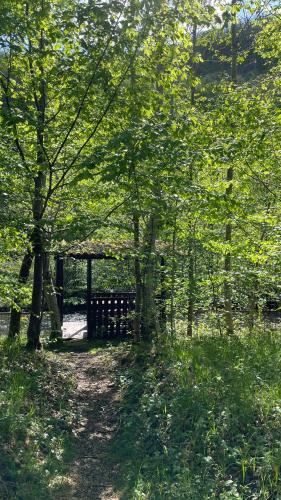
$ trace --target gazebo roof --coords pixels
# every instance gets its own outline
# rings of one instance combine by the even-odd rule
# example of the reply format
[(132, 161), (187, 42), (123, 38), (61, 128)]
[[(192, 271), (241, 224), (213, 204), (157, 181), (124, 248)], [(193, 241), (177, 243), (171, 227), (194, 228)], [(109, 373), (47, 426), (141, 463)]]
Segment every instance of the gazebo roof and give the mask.
[[(96, 240), (94, 241), (88, 241), (68, 243), (64, 241), (60, 243), (56, 249), (56, 254), (71, 257), (77, 259), (105, 259), (126, 258), (134, 256), (136, 252), (132, 241), (123, 241), (118, 243)], [(159, 256), (166, 253), (169, 246), (166, 242), (158, 241), (156, 243), (156, 251)]]

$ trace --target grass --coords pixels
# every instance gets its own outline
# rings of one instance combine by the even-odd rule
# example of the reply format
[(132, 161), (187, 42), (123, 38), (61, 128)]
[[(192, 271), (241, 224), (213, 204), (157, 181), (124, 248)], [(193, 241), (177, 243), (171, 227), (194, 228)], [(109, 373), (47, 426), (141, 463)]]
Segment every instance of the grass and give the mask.
[(60, 346), (50, 346), (49, 352), (29, 354), (17, 343), (13, 346), (5, 342), (0, 345), (0, 499), (24, 500), (60, 498), (60, 492), (64, 492), (64, 479), (74, 455), (75, 441), (72, 430), (76, 425), (77, 413), (75, 409), (73, 386), (62, 360), (63, 352), (86, 352), (92, 355), (105, 347), (120, 351), (122, 357), (120, 367), (121, 404), (119, 430), (113, 444), (114, 460), (120, 464), (119, 485), (123, 500), (154, 499), (182, 499), (186, 500), (233, 499), (265, 500), (281, 498), (281, 332), (256, 332), (251, 335), (242, 334), (231, 338), (208, 335), (187, 339), (183, 337), (161, 345), (149, 344), (131, 346), (127, 343), (91, 342), (64, 343)]
[(114, 445), (115, 458), (121, 465), (120, 486), (123, 492), (123, 499), (190, 499), (194, 500), (221, 499), (281, 499), (280, 469), (281, 465), (281, 332), (262, 334), (257, 332), (252, 335), (243, 335), (230, 338), (211, 336), (179, 340), (156, 349), (152, 344), (132, 348), (129, 364), (120, 377), (123, 399), (120, 415), (120, 430)]
[(63, 482), (64, 473), (72, 459), (74, 438), (72, 434), (72, 428), (76, 415), (72, 400), (73, 390), (72, 383), (59, 360), (52, 354), (37, 353), (31, 354), (25, 351), (18, 341), (15, 346), (3, 341), (0, 345), (0, 498), (25, 500), (40, 499), (52, 499), (55, 491), (58, 491)]

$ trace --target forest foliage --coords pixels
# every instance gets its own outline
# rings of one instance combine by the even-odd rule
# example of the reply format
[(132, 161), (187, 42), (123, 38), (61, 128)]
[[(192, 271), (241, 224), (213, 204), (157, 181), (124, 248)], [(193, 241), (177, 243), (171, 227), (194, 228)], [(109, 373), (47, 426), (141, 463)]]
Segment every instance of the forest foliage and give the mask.
[[(43, 288), (47, 297), (53, 294), (44, 256), (60, 247), (61, 243), (96, 238), (103, 241), (134, 241), (135, 278), (137, 294), (136, 317), (138, 321), (136, 336), (148, 336), (158, 326), (153, 297), (158, 293), (156, 276), (159, 272), (155, 250), (156, 240), (166, 244), (165, 286), (167, 291), (167, 313), (172, 332), (177, 315), (188, 316), (188, 331), (191, 335), (196, 311), (225, 311), (220, 328), (233, 333), (233, 312), (238, 309), (248, 312), (249, 324), (253, 325), (256, 311), (262, 309), (268, 301), (278, 302), (280, 267), (279, 193), (280, 183), (280, 39), (280, 14), (278, 5), (236, 2), (214, 5), (197, 2), (112, 2), (99, 4), (81, 1), (37, 1), (21, 2), (6, 0), (1, 3), (1, 146), (1, 301), (16, 311), (31, 302), (31, 315), (28, 330), (28, 346), (39, 347)], [(17, 322), (10, 328), (12, 336), (19, 331)], [(33, 260), (33, 282), (27, 281)], [(20, 271), (20, 260), (25, 253), (25, 260)]]
[[(236, 0), (216, 2), (201, 0), (116, 0), (101, 2), (93, 0), (1, 0), (0, 11), (0, 306), (11, 310), (8, 343), (0, 344), (0, 437), (4, 444), (0, 462), (0, 495), (29, 499), (30, 487), (39, 499), (62, 472), (75, 415), (71, 406), (71, 389), (52, 356), (23, 351), (19, 333), (23, 333), (28, 350), (41, 350), (42, 317), (49, 309), (53, 338), (61, 338), (62, 328), (56, 297), (53, 257), (58, 252), (65, 257), (66, 299), (73, 305), (83, 303), (85, 268), (67, 257), (68, 250), (78, 244), (110, 245), (116, 261), (100, 263), (93, 269), (97, 291), (136, 290), (136, 304), (133, 323), (132, 362), (119, 374), (123, 397), (115, 453), (125, 468), (120, 479), (130, 498), (220, 498), (279, 499), (280, 493), (280, 332), (265, 320), (269, 308), (279, 318), (281, 280), (280, 253), (281, 125), (280, 95), (281, 15), (279, 2)], [(20, 323), (23, 308), (30, 312), (27, 332)], [(122, 259), (117, 249), (119, 244), (128, 246), (128, 259)], [(46, 398), (51, 402), (52, 413), (46, 413)], [(59, 384), (64, 384), (63, 401), (59, 396)]]

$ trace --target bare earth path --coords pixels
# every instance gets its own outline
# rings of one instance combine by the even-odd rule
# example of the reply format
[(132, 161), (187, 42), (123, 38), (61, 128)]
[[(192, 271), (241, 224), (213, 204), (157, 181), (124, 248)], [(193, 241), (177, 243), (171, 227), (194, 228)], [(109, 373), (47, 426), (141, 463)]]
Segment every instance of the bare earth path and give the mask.
[(120, 494), (115, 490), (114, 485), (118, 472), (118, 467), (114, 462), (110, 448), (111, 443), (118, 426), (118, 404), (120, 400), (120, 394), (115, 376), (117, 367), (120, 362), (120, 354), (113, 348), (107, 348), (99, 351), (95, 354), (84, 352), (62, 353), (63, 363), (66, 363), (76, 382), (77, 386), (75, 393), (75, 403), (81, 416), (76, 430), (78, 438), (75, 460), (71, 467), (68, 477), (68, 482), (71, 490), (62, 495), (56, 496), (56, 500), (63, 499), (120, 500)]

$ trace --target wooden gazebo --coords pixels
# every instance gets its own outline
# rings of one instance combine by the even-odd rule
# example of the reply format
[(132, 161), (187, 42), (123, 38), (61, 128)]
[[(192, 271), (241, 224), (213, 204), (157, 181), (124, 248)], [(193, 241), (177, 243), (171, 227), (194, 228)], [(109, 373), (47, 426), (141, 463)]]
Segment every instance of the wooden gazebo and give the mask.
[[(118, 244), (107, 243), (98, 241), (86, 241), (82, 243), (75, 243), (68, 247), (66, 243), (60, 246), (59, 250), (56, 254), (56, 284), (58, 303), (62, 321), (63, 319), (64, 285), (64, 259), (68, 257), (87, 261), (87, 290), (86, 297), (87, 319), (87, 338), (92, 339), (96, 337), (109, 338), (113, 338), (123, 336), (130, 334), (132, 322), (132, 313), (135, 308), (135, 292), (115, 292), (111, 293), (107, 292), (102, 293), (93, 291), (92, 273), (93, 261), (104, 259), (129, 259), (135, 257), (135, 250), (131, 242), (125, 242)], [(166, 294), (164, 286), (163, 272), (161, 272), (161, 284), (162, 288), (160, 298), (162, 320), (165, 316), (165, 304)], [(162, 271), (165, 264), (163, 254), (163, 244), (158, 243), (157, 245)]]
[(93, 292), (92, 273), (93, 261), (104, 259), (127, 259), (133, 256), (133, 246), (129, 243), (125, 243), (117, 245), (109, 243), (86, 241), (86, 242), (74, 244), (68, 247), (66, 244), (61, 246), (60, 250), (56, 255), (56, 284), (58, 303), (62, 321), (63, 319), (64, 285), (64, 259), (70, 257), (76, 259), (87, 261), (87, 290), (86, 297), (87, 319), (87, 338), (92, 339), (96, 337), (111, 338), (125, 336), (130, 333), (130, 315), (135, 307), (135, 292), (116, 292), (112, 293), (106, 292)]

